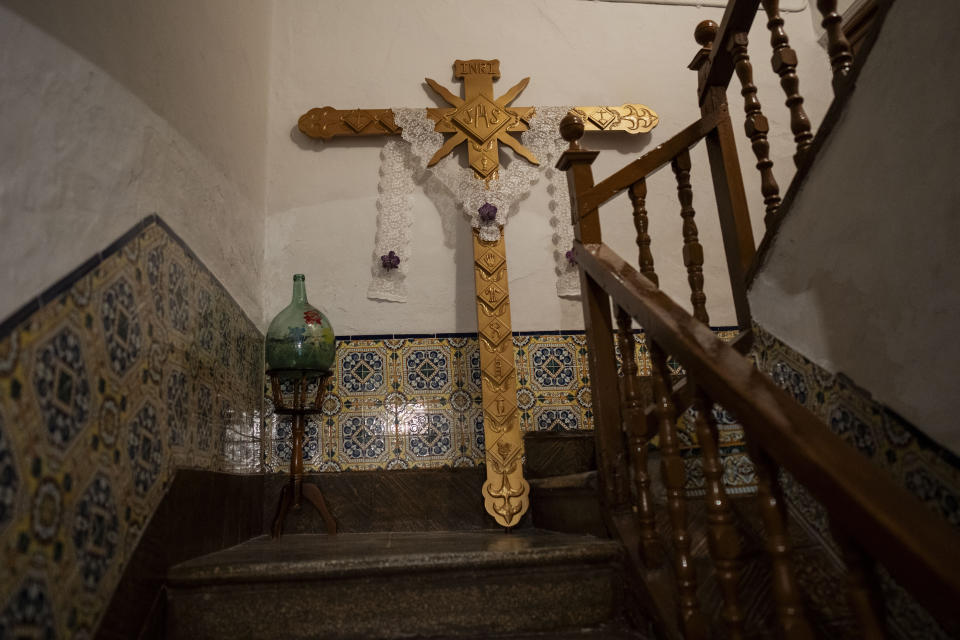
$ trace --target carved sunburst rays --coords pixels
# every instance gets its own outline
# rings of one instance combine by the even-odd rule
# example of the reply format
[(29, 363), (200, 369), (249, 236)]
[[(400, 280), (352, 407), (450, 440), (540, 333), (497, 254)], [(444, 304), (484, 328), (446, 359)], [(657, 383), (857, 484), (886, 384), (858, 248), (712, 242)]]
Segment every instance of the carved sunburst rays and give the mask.
[[(539, 162), (534, 154), (509, 133), (527, 131), (529, 121), (536, 111), (531, 107), (508, 108), (509, 104), (522, 92), (529, 82), (529, 78), (525, 78), (511, 88), (499, 98), (494, 98), (491, 91), (482, 89), (471, 96), (470, 86), (466, 88), (467, 98), (460, 98), (432, 79), (426, 78), (427, 85), (454, 108), (428, 109), (428, 116), (436, 123), (435, 131), (452, 134), (428, 162), (431, 167), (462, 143), (467, 142), (470, 164), (478, 178), (489, 180), (495, 177), (499, 164), (498, 142), (506, 144), (522, 157), (537, 166)], [(469, 84), (470, 78), (466, 76), (465, 81)]]

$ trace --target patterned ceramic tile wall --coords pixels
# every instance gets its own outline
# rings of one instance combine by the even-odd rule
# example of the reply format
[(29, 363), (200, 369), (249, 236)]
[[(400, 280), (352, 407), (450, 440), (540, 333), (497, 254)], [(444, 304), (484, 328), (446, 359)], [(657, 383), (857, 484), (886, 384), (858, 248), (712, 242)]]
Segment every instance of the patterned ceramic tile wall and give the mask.
[(232, 471), (260, 471), (262, 335), (204, 266), (165, 225), (153, 215), (7, 321), (0, 328), (0, 559), (0, 637), (90, 638), (118, 582), (127, 561), (177, 467)]
[(795, 399), (829, 425), (841, 437), (919, 499), (953, 525), (960, 526), (960, 459), (928, 438), (922, 432), (885, 406), (873, 400), (869, 394), (844, 376), (832, 374), (807, 359), (759, 326), (755, 326), (754, 359), (759, 369), (770, 375), (777, 384), (793, 395)]
[[(795, 351), (758, 325), (754, 325), (755, 338), (752, 355), (758, 368), (768, 374), (782, 388), (831, 427), (833, 431), (950, 524), (960, 528), (960, 459), (931, 440), (919, 430), (885, 406), (873, 400), (869, 394), (844, 376), (830, 373)], [(950, 638), (926, 611), (921, 607), (882, 570), (880, 574), (888, 624), (893, 638)], [(800, 522), (828, 548), (832, 550), (838, 564), (840, 553), (831, 535), (826, 511), (791, 475), (783, 473), (782, 480), (790, 508)]]
[[(305, 431), (304, 464), (309, 471), (330, 471), (474, 466), (484, 461), (479, 358), (476, 335), (443, 335), (419, 337), (350, 337), (338, 339), (336, 372), (329, 383), (322, 415), (309, 418)], [(583, 333), (547, 333), (514, 335), (521, 428), (525, 431), (589, 430), (594, 428), (586, 343)], [(741, 430), (734, 420), (717, 406), (727, 483), (732, 492), (752, 491), (755, 484), (752, 466), (745, 455)], [(265, 430), (265, 468), (280, 473), (289, 467), (291, 419), (271, 416), (271, 428)], [(684, 453), (688, 464), (688, 489), (694, 494), (702, 492), (703, 476), (692, 424), (688, 415), (680, 421)], [(649, 375), (649, 362), (643, 334), (636, 334), (636, 356), (641, 375)], [(732, 340), (737, 331), (717, 329), (719, 337)]]

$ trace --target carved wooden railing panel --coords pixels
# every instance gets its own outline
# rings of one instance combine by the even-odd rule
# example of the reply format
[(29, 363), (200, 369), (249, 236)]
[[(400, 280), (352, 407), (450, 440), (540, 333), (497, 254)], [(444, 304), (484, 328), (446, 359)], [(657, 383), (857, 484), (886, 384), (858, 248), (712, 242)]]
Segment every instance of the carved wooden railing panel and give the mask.
[[(814, 138), (810, 120), (805, 111), (803, 98), (800, 93), (796, 51), (790, 45), (779, 8), (779, 0), (737, 0), (729, 3), (721, 24), (708, 20), (698, 24), (694, 35), (701, 48), (689, 66), (699, 74), (698, 96), (704, 113), (719, 92), (725, 95), (732, 76), (735, 72), (740, 81), (746, 117), (745, 130), (756, 158), (765, 210), (764, 222), (769, 229), (776, 219), (781, 203), (780, 189), (774, 176), (769, 141), (769, 121), (762, 111), (748, 48), (748, 35), (759, 8), (766, 13), (772, 51), (771, 66), (778, 77), (785, 94), (791, 129), (796, 144), (795, 164), (800, 165)], [(828, 40), (828, 53), (832, 69), (834, 93), (838, 93), (852, 74), (854, 61), (851, 44), (845, 35), (841, 16), (836, 12), (837, 0), (818, 0), (817, 5)]]
[[(948, 551), (957, 548), (960, 538), (953, 529), (846, 444), (824, 424), (758, 370), (736, 350), (717, 339), (707, 327), (686, 312), (602, 243), (585, 245), (577, 241), (574, 248), (584, 278), (596, 284), (644, 328), (649, 344), (677, 359), (703, 394), (705, 403), (719, 402), (743, 424), (761, 482), (758, 497), (768, 538), (766, 546), (774, 568), (772, 585), (781, 635), (790, 638), (814, 637), (805, 617), (790, 555), (777, 473), (780, 468), (789, 470), (827, 508), (848, 566), (849, 591), (865, 637), (883, 637), (882, 605), (871, 565), (878, 561), (949, 629), (960, 629), (960, 616), (954, 603), (960, 600), (960, 555)], [(739, 621), (723, 616), (735, 638)], [(715, 562), (723, 558), (710, 546)]]
[[(739, 0), (729, 3), (721, 25), (700, 23), (695, 36), (701, 47), (690, 67), (698, 72), (701, 118), (646, 154), (595, 184), (591, 167), (598, 153), (579, 148), (584, 124), (571, 115), (561, 123), (561, 134), (571, 144), (556, 166), (568, 174), (575, 237), (574, 252), (580, 271), (594, 404), (602, 499), (609, 528), (632, 546), (628, 550), (641, 584), (659, 570), (653, 558), (667, 547), (657, 544), (647, 448), (652, 433), (659, 434), (661, 473), (670, 530), (676, 609), (661, 631), (667, 636), (706, 637), (711, 613), (703, 611), (697, 597), (697, 576), (692, 565), (684, 466), (678, 451), (676, 416), (691, 407), (707, 487), (707, 540), (721, 597), (719, 616), (730, 638), (743, 638), (749, 631), (740, 597), (740, 538), (724, 484), (713, 407), (718, 402), (741, 423), (758, 479), (757, 499), (771, 571), (770, 589), (780, 634), (787, 638), (813, 638), (814, 632), (805, 612), (790, 547), (779, 473), (785, 469), (825, 507), (844, 560), (851, 608), (865, 638), (884, 638), (884, 606), (874, 565), (881, 564), (952, 632), (960, 629), (960, 555), (948, 552), (960, 547), (960, 537), (946, 524), (847, 445), (825, 425), (761, 373), (738, 350), (718, 340), (708, 327), (702, 274), (703, 256), (694, 219), (689, 150), (703, 140), (708, 154), (734, 302), (741, 327), (750, 327), (745, 276), (754, 257), (754, 245), (726, 97), (727, 87), (735, 72), (741, 83), (747, 134), (757, 160), (768, 224), (784, 214), (769, 155), (768, 123), (760, 108), (746, 37), (761, 2), (768, 17), (775, 67), (785, 91), (800, 162), (812, 160), (803, 154), (813, 137), (799, 94), (795, 59), (774, 0)], [(646, 197), (648, 176), (669, 164), (676, 178), (684, 236), (683, 260), (691, 290), (692, 316), (659, 290), (653, 262)], [(624, 190), (629, 193), (638, 249), (637, 271), (602, 242), (599, 207)], [(817, 5), (824, 17), (836, 93), (850, 75), (852, 58), (836, 13), (836, 3), (822, 0)], [(649, 379), (638, 378), (632, 322), (643, 328), (653, 367)], [(622, 378), (617, 378), (610, 302), (616, 310), (616, 338), (623, 359)], [(675, 381), (666, 367), (667, 355), (679, 361), (687, 376)]]

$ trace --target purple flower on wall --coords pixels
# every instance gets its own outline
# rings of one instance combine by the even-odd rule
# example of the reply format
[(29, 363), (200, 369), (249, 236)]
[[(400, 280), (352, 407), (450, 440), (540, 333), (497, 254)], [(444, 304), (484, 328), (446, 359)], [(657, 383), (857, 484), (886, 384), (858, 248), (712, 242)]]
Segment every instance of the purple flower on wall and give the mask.
[(576, 256), (574, 250), (570, 248), (565, 254), (568, 264), (572, 266), (577, 264)]
[(481, 221), (487, 223), (494, 221), (498, 210), (496, 206), (488, 202), (487, 202), (478, 208), (478, 213)]
[(398, 255), (392, 250), (387, 254), (380, 256), (382, 267), (388, 271), (399, 267), (400, 259)]

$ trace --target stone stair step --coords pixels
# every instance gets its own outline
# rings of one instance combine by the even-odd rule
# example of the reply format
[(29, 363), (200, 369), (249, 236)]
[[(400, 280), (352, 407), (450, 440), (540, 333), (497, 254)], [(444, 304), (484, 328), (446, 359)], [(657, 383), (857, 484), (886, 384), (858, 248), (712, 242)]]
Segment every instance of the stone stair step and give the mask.
[[(494, 519), (486, 514), (481, 490), (487, 474), (483, 468), (352, 471), (347, 473), (312, 473), (304, 476), (304, 482), (318, 485), (341, 533), (404, 531), (432, 531), (501, 529)], [(285, 532), (293, 534), (325, 533), (325, 527), (319, 513), (308, 503), (298, 512), (291, 510), (285, 522)], [(268, 531), (275, 515), (278, 497), (288, 478), (287, 473), (265, 475), (264, 480), (264, 496), (263, 519)], [(529, 526), (529, 518), (523, 518), (518, 526)]]
[(622, 548), (616, 542), (592, 537), (526, 529), (513, 531), (451, 531), (343, 534), (333, 537), (322, 535), (287, 535), (275, 541), (264, 536), (172, 567), (168, 576), (168, 630), (172, 639), (226, 638), (365, 638), (488, 637), (494, 634), (558, 631), (573, 633), (616, 620), (623, 608)]

